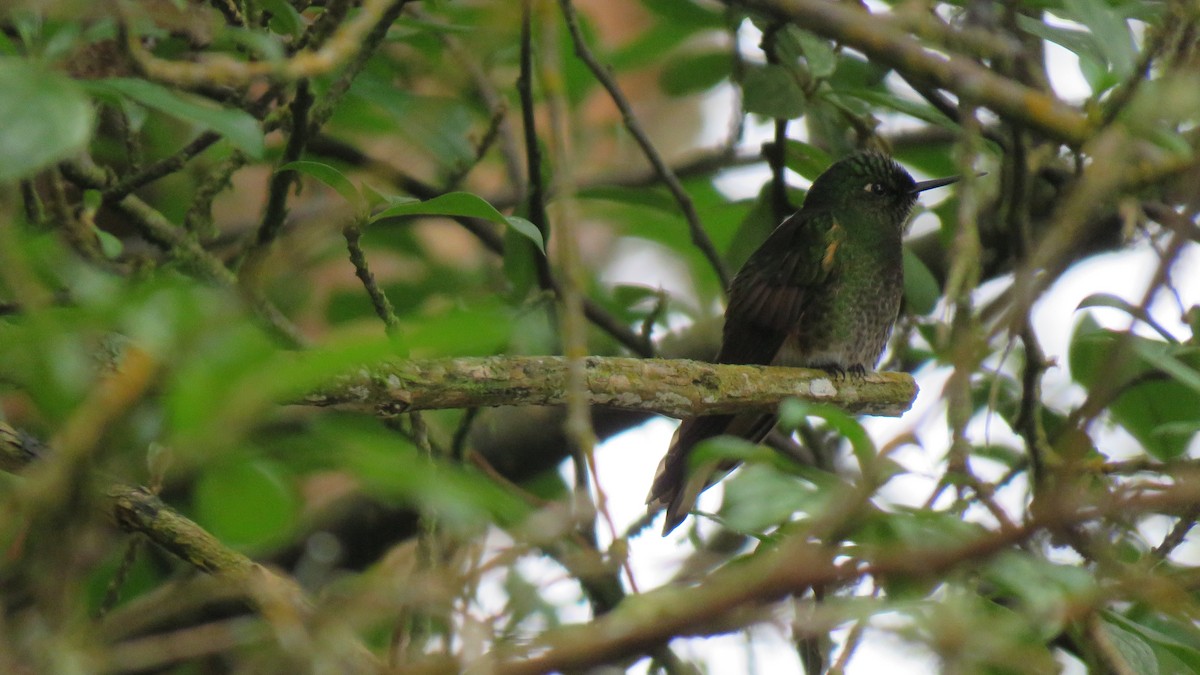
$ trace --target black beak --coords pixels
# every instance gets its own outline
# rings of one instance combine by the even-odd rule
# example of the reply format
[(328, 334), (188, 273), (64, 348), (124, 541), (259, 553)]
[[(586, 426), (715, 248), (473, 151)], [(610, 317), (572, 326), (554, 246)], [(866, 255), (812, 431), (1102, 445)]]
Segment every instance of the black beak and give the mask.
[(952, 184), (960, 180), (961, 176), (955, 176), (944, 178), (917, 182), (911, 192), (915, 194), (928, 190)]
[[(949, 185), (961, 180), (961, 176), (954, 176), (945, 178), (917, 182), (910, 193), (915, 194), (928, 190)], [(988, 174), (985, 172), (977, 173), (977, 177), (982, 177)]]

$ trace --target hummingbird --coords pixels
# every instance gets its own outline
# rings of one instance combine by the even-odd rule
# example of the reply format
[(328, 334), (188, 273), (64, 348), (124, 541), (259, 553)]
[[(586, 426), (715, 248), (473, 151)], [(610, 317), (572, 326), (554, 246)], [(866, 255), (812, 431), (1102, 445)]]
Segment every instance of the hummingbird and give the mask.
[[(759, 364), (823, 369), (838, 376), (861, 375), (874, 370), (901, 310), (903, 290), (903, 260), (902, 241), (905, 225), (920, 192), (956, 182), (958, 177), (917, 182), (897, 162), (878, 152), (865, 151), (835, 162), (813, 182), (800, 209), (782, 222), (744, 264), (730, 284), (721, 347), (715, 362), (727, 364)], [(719, 435), (732, 435), (758, 442), (768, 434), (779, 418), (773, 413), (752, 412), (694, 417), (683, 420), (658, 468), (647, 502), (650, 513), (665, 508), (664, 537), (685, 520), (700, 492), (711, 485), (717, 472), (732, 470), (736, 463), (728, 459), (689, 469), (689, 454), (700, 441)]]

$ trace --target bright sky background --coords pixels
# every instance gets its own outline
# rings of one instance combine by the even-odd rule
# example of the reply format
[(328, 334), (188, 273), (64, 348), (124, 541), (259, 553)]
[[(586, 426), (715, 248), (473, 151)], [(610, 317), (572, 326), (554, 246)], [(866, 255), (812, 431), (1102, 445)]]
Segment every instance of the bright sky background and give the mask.
[[(1066, 359), (1069, 336), (1079, 316), (1076, 307), (1088, 295), (1106, 291), (1138, 302), (1158, 261), (1153, 251), (1143, 244), (1121, 252), (1094, 257), (1068, 271), (1034, 308), (1034, 323), (1047, 356), (1060, 364), (1046, 374), (1044, 388), (1048, 399), (1065, 408), (1082, 400), (1082, 392), (1070, 382)], [(597, 452), (599, 478), (618, 532), (642, 516), (652, 476), (678, 422), (660, 417), (605, 442)], [(789, 636), (787, 608), (782, 606), (775, 624), (755, 628), (750, 639), (744, 633), (704, 639), (677, 640), (671, 644), (682, 656), (705, 662), (713, 673), (759, 672), (783, 675), (803, 673)], [(915, 374), (922, 391), (913, 409), (901, 419), (869, 418), (867, 424), (877, 442), (914, 430), (928, 448), (947, 448), (949, 435), (937, 400), (949, 371), (930, 367)], [(872, 629), (858, 646), (847, 672), (856, 675), (884, 672), (900, 675), (937, 672), (937, 663), (928, 653), (917, 651), (885, 630)], [(643, 591), (668, 582), (691, 549), (685, 540), (686, 525), (664, 540), (656, 535), (660, 521), (629, 544), (638, 588)], [(685, 297), (690, 291), (683, 268), (664, 263), (649, 243), (629, 241), (605, 276), (609, 283), (628, 282), (660, 287)], [(883, 496), (896, 503), (921, 504), (930, 493), (943, 459), (910, 446), (893, 457), (913, 472), (887, 485)], [(1088, 92), (1073, 55), (1052, 44), (1047, 47), (1051, 79), (1060, 98), (1081, 100)], [(1191, 247), (1174, 269), (1189, 276), (1173, 280), (1183, 296), (1184, 307), (1200, 303), (1200, 247)], [(733, 197), (753, 196), (770, 176), (765, 166), (733, 172), (718, 185)], [(1153, 309), (1161, 323), (1180, 337), (1187, 335), (1173, 300), (1162, 296)], [(1100, 324), (1119, 329), (1129, 328), (1129, 317), (1117, 310), (1092, 310)], [(996, 442), (1013, 436), (1003, 422), (976, 425), (971, 430)], [(1018, 482), (997, 497), (1013, 514), (1019, 513), (1024, 486)], [(769, 123), (747, 129), (746, 148), (756, 148), (772, 134)], [(579, 614), (568, 619), (586, 621), (589, 613), (573, 585), (563, 584), (564, 601), (577, 600)], [(725, 89), (709, 94), (711, 110), (730, 111), (732, 91)], [(702, 494), (699, 508), (715, 512), (721, 500), (719, 485)], [(710, 119), (709, 144), (728, 131), (727, 120), (719, 114)], [(980, 462), (973, 466), (985, 480), (998, 478), (999, 466)], [(1111, 433), (1105, 440), (1106, 449), (1132, 446), (1132, 439)], [(1176, 554), (1200, 559), (1200, 547), (1189, 541)], [(742, 44), (758, 45), (757, 33), (747, 22)], [(1084, 673), (1082, 663), (1066, 663), (1065, 673)], [(540, 569), (530, 568), (529, 578), (547, 578)], [(989, 514), (967, 514), (987, 523)], [(926, 195), (922, 202), (933, 204), (937, 196)], [(876, 624), (886, 628), (883, 617)], [(644, 664), (633, 672), (645, 672)], [(839, 642), (844, 631), (834, 635)], [(790, 178), (803, 185), (797, 175)]]

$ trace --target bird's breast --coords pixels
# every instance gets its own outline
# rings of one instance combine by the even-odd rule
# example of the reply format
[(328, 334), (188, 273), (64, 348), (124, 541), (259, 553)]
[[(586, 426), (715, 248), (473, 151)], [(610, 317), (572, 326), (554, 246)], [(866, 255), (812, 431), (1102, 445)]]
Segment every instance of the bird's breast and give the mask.
[(773, 362), (777, 365), (849, 370), (854, 369), (873, 370), (886, 344), (900, 307), (903, 291), (903, 275), (900, 255), (843, 257), (841, 268), (824, 290), (811, 299), (800, 320), (787, 336)]

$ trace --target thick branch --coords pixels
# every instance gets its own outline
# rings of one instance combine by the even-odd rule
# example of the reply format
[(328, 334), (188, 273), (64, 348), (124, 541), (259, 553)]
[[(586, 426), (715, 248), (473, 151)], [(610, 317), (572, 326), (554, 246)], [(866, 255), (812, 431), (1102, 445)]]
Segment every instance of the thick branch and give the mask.
[[(819, 370), (759, 366), (721, 365), (681, 360), (588, 357), (585, 361), (588, 405), (654, 412), (679, 417), (775, 408), (785, 397), (832, 404), (852, 412), (897, 417), (909, 408), (918, 390), (912, 377), (903, 373), (875, 373), (862, 377), (838, 377)], [(563, 357), (545, 356), (541, 357), (492, 357), (421, 361), (394, 361), (363, 369), (305, 396), (299, 403), (321, 406), (340, 406), (390, 414), (423, 409), (564, 404), (566, 395), (567, 363)]]

